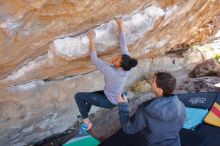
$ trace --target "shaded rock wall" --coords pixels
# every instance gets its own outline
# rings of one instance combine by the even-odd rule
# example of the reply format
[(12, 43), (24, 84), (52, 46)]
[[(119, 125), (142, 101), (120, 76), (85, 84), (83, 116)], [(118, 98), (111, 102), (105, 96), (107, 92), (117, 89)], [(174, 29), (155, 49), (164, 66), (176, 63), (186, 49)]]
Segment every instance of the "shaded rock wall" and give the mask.
[[(67, 0), (50, 1), (50, 0), (29, 1), (11, 0), (0, 1), (0, 117), (0, 145), (24, 145), (36, 142), (44, 138), (64, 131), (76, 121), (76, 117), (79, 113), (73, 98), (74, 94), (79, 91), (91, 91), (103, 89), (103, 78), (91, 62), (88, 53), (88, 41), (85, 34), (88, 29), (94, 28), (97, 34), (97, 47), (99, 56), (106, 61), (110, 62), (113, 56), (118, 53), (118, 36), (114, 18), (122, 16), (125, 26), (125, 31), (130, 51), (133, 57), (138, 58), (140, 63), (131, 75), (127, 82), (127, 86), (144, 74), (151, 71), (162, 70), (174, 71), (186, 68), (191, 68), (195, 63), (203, 61), (204, 57), (201, 52), (192, 47), (189, 51), (185, 52), (191, 44), (207, 41), (218, 31), (220, 22), (219, 11), (220, 13), (220, 1), (210, 0), (194, 0), (190, 1), (178, 0), (166, 0), (162, 1), (156, 0), (134, 0), (130, 1), (124, 0), (116, 0), (112, 1), (102, 0), (87, 0), (83, 1)], [(179, 52), (183, 51), (180, 56), (173, 52)], [(93, 113), (97, 110), (93, 108)]]
[(208, 59), (210, 60), (207, 60), (201, 63), (196, 66), (195, 67), (189, 74), (190, 77), (193, 78), (207, 76), (215, 76), (220, 77), (220, 65), (217, 60), (213, 59)]
[[(0, 89), (0, 95), (1, 99), (0, 106), (0, 127), (5, 127), (0, 129), (0, 140), (1, 144), (8, 145), (24, 145), (42, 140), (42, 139), (55, 134), (60, 133), (64, 131), (70, 127), (77, 119), (77, 115), (79, 115), (78, 109), (76, 105), (73, 97), (75, 93), (81, 91), (88, 92), (103, 89), (103, 77), (100, 72), (95, 71), (90, 73), (73, 77), (66, 78), (62, 80), (52, 81), (33, 81), (25, 84), (19, 85), (4, 89)], [(147, 60), (139, 62), (139, 67), (134, 70), (133, 74), (129, 77), (130, 79), (127, 83), (128, 86), (130, 84), (135, 80), (148, 71), (151, 63)], [(98, 109), (93, 109), (92, 112), (94, 112)]]

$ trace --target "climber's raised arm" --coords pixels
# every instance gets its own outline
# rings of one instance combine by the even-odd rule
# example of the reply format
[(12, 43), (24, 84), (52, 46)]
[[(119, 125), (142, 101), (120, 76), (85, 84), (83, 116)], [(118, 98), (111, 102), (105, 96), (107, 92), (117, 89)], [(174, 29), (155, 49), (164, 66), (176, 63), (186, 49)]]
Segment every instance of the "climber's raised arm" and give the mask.
[(109, 70), (107, 69), (110, 68), (109, 64), (106, 63), (99, 58), (97, 56), (95, 43), (95, 39), (96, 35), (94, 31), (92, 30), (90, 30), (87, 34), (87, 36), (89, 40), (89, 47), (91, 59), (94, 64), (95, 64), (96, 68), (100, 70), (101, 72), (105, 72)]
[(118, 26), (119, 34), (119, 41), (120, 49), (122, 54), (130, 55), (128, 51), (127, 43), (123, 28), (123, 22), (121, 18), (117, 18), (116, 21)]

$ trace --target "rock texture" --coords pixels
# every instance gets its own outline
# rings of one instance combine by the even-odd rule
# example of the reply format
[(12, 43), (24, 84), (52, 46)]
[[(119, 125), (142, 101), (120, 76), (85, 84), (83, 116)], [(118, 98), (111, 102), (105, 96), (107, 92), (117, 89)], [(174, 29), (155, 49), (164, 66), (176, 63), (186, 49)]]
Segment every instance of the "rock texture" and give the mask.
[[(88, 92), (103, 89), (103, 75), (99, 72), (95, 71), (84, 75), (79, 75), (74, 77), (70, 77), (63, 80), (51, 81), (33, 81), (26, 84), (14, 86), (6, 89), (1, 89), (0, 92), (1, 101), (0, 102), (0, 127), (5, 127), (0, 129), (0, 140), (1, 144), (6, 145), (26, 145), (30, 143), (34, 143), (52, 135), (63, 132), (71, 126), (77, 119), (77, 115), (79, 115), (79, 112), (73, 97), (75, 93), (81, 91)], [(149, 70), (150, 66), (150, 60), (144, 60), (139, 62), (139, 66), (134, 70), (126, 84), (128, 85), (145, 73)], [(93, 109), (91, 113), (96, 111), (98, 109)]]
[(151, 1), (147, 0), (143, 1), (141, 0), (127, 1), (123, 0), (119, 1), (109, 1), (105, 0), (93, 1), (62, 1), (56, 2), (43, 0), (39, 2), (25, 1), (26, 2), (16, 1), (18, 2), (10, 1), (1, 5), (1, 34), (2, 38), (0, 44), (1, 44), (0, 71), (0, 89), (5, 87), (23, 83), (38, 79), (59, 79), (75, 75), (82, 74), (96, 70), (89, 60), (87, 47), (88, 41), (85, 35), (85, 31), (94, 27), (97, 34), (97, 46), (101, 56), (107, 61), (110, 61), (112, 56), (117, 52), (118, 43), (115, 23), (114, 18), (122, 15), (125, 22), (126, 34), (130, 50), (133, 56), (140, 58), (157, 56), (163, 54), (170, 49), (182, 44), (190, 44), (206, 40), (219, 29), (219, 19), (218, 15), (220, 6), (219, 1), (185, 1), (183, 0), (179, 1), (171, 0), (161, 1), (157, 0)]
[[(190, 1), (180, 0), (114, 0), (110, 1), (104, 0), (86, 0), (82, 1), (72, 0), (40, 0), (36, 1), (26, 0), (2, 0), (0, 3), (0, 130), (0, 144), (21, 146), (36, 142), (54, 134), (62, 132), (72, 125), (76, 121), (76, 117), (79, 113), (73, 98), (74, 94), (79, 91), (91, 91), (103, 89), (103, 79), (100, 73), (96, 71), (95, 66), (91, 63), (88, 52), (88, 41), (85, 34), (88, 29), (94, 28), (97, 34), (96, 42), (99, 56), (105, 61), (110, 62), (113, 56), (119, 53), (118, 48), (118, 34), (114, 18), (122, 16), (125, 26), (125, 31), (128, 42), (128, 46), (132, 56), (138, 58), (140, 63), (127, 82), (127, 86), (140, 77), (148, 72), (160, 70), (168, 70), (173, 72), (179, 70), (185, 70), (186, 72), (194, 67), (196, 63), (201, 62), (210, 57), (204, 55), (204, 51), (199, 50), (195, 47), (189, 47), (192, 45), (210, 40), (218, 50), (220, 33), (218, 32), (220, 24), (220, 2), (217, 0), (194, 0)], [(216, 40), (212, 38), (216, 34)], [(93, 108), (93, 113), (97, 110)]]
[(195, 66), (195, 68), (189, 73), (189, 77), (193, 78), (197, 77), (210, 76), (215, 76), (220, 77), (220, 65), (217, 60), (213, 59), (208, 59), (210, 60), (207, 60)]
[(217, 87), (217, 84), (220, 83), (220, 78), (218, 77), (200, 77), (198, 78), (186, 78), (183, 80), (181, 82), (178, 86), (177, 89), (178, 92), (184, 92), (182, 93), (189, 92), (220, 92), (220, 86)]

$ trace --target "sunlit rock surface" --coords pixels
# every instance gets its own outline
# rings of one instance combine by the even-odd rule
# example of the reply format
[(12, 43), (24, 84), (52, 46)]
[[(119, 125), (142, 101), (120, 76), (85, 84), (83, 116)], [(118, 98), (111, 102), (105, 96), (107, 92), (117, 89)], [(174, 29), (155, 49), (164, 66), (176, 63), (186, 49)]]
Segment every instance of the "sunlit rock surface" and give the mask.
[[(56, 1), (42, 0), (35, 1), (7, 0), (0, 1), (0, 130), (0, 145), (25, 145), (39, 141), (47, 137), (64, 131), (76, 121), (76, 117), (79, 113), (73, 97), (76, 92), (81, 91), (91, 91), (103, 89), (103, 78), (100, 73), (96, 71), (95, 66), (91, 63), (88, 51), (88, 40), (86, 36), (87, 30), (94, 28), (97, 34), (96, 43), (99, 56), (107, 62), (111, 61), (112, 57), (118, 53), (118, 32), (114, 18), (121, 16), (124, 22), (125, 30), (128, 46), (132, 56), (139, 59), (139, 65), (130, 76), (126, 84), (127, 86), (146, 73), (159, 70), (166, 70), (174, 72), (180, 70), (186, 71), (186, 75), (198, 63), (210, 58), (219, 50), (220, 2), (216, 0), (199, 0), (195, 1), (173, 0), (132, 0), (134, 1), (120, 0), (110, 1), (104, 0), (66, 1), (60, 0)], [(204, 43), (209, 44), (211, 51), (207, 51), (207, 47), (204, 47)], [(212, 83), (218, 85), (217, 81)], [(93, 113), (97, 110), (93, 108)], [(180, 90), (186, 90), (184, 87)]]
[[(26, 11), (20, 8), (24, 5), (23, 3), (18, 6), (18, 11), (16, 16), (16, 10), (13, 14), (10, 10), (13, 5), (2, 5), (3, 11), (1, 30), (5, 36), (1, 39), (0, 62), (0, 88), (28, 82), (32, 80), (41, 79), (60, 79), (71, 76), (87, 73), (95, 70), (88, 57), (88, 41), (86, 37), (86, 30), (94, 28), (97, 33), (97, 48), (99, 53), (105, 61), (109, 62), (114, 55), (118, 53), (118, 48), (117, 29), (115, 25), (114, 17), (122, 16), (125, 24), (125, 31), (130, 51), (133, 56), (138, 58), (151, 57), (155, 57), (160, 55), (183, 44), (190, 44), (207, 40), (219, 29), (219, 1), (156, 1), (141, 1), (136, 0), (131, 2), (127, 1), (93, 1), (83, 2), (79, 1), (69, 2), (52, 2), (42, 1), (42, 3), (37, 3), (37, 7), (31, 7)], [(20, 27), (8, 28), (17, 22), (23, 23)], [(11, 16), (18, 21), (12, 21)]]

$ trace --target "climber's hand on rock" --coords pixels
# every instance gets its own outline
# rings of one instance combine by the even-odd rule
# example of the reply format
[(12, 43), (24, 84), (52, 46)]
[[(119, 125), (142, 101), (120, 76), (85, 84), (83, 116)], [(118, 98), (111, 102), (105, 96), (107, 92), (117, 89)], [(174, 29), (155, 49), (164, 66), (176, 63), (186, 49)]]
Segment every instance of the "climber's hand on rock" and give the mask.
[(96, 32), (95, 34), (94, 30), (89, 30), (87, 34), (87, 36), (90, 41), (94, 41), (96, 36)]
[(87, 34), (87, 36), (90, 41), (89, 42), (89, 46), (90, 52), (95, 52), (96, 51), (95, 40), (96, 35), (94, 31), (95, 30), (89, 30)]

